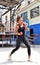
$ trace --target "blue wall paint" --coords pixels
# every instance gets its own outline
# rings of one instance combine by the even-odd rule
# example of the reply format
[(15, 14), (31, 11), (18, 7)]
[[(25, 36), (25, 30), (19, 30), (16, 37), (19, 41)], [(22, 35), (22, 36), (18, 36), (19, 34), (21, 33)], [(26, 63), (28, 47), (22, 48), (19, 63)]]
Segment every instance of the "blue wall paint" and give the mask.
[[(29, 28), (33, 28), (33, 34), (40, 34), (40, 24), (36, 24), (34, 25), (30, 25)], [(34, 44), (40, 44), (40, 36), (36, 37), (34, 39)]]
[(29, 28), (33, 28), (33, 33), (36, 34), (40, 34), (40, 24), (36, 24), (34, 25), (30, 25)]

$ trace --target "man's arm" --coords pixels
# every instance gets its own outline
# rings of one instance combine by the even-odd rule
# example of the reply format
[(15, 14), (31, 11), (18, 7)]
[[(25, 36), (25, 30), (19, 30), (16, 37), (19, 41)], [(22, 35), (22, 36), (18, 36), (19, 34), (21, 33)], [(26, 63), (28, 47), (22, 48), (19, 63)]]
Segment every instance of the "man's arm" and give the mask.
[(25, 28), (25, 30), (29, 31), (31, 29), (28, 28), (28, 24), (24, 22), (23, 23), (23, 24)]
[(18, 31), (19, 27), (20, 26), (16, 25), (14, 30), (14, 34), (17, 35), (18, 35)]
[(17, 25), (14, 30), (14, 34), (17, 35), (22, 35), (24, 33), (20, 32), (21, 33), (18, 32), (19, 26)]

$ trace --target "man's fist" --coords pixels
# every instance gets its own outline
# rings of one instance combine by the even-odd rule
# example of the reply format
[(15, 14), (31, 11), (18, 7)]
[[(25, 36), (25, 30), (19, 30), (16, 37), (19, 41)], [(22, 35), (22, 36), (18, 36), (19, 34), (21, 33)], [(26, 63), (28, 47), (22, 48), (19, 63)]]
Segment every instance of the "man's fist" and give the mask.
[(23, 35), (22, 31), (21, 33), (20, 31), (20, 35)]

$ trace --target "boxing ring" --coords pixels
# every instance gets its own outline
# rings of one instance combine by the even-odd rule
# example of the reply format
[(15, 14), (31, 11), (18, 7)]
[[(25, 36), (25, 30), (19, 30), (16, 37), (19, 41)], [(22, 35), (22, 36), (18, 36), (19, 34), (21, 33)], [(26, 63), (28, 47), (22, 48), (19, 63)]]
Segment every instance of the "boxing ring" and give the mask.
[[(14, 38), (15, 34), (14, 33), (10, 33), (8, 34), (0, 34), (0, 37), (2, 37), (2, 48), (4, 44), (4, 39), (6, 36), (7, 45), (8, 43), (8, 39), (10, 42), (10, 46), (12, 43), (11, 37), (13, 36), (13, 40), (14, 42)], [(29, 38), (28, 36), (29, 43), (30, 41), (32, 45), (34, 41), (34, 40), (36, 37), (40, 37), (40, 34), (31, 34)]]

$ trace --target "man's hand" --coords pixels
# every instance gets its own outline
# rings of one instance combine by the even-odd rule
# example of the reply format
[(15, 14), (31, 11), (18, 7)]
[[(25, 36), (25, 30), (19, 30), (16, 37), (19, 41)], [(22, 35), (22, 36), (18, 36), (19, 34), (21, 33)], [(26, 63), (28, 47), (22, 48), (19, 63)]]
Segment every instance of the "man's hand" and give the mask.
[(21, 33), (20, 31), (20, 35), (23, 35), (22, 31)]
[(19, 35), (23, 35), (23, 33), (21, 32), (19, 33), (17, 34)]
[(23, 24), (25, 28), (25, 30), (29, 31), (31, 29), (28, 28), (28, 24), (25, 22), (23, 22)]

